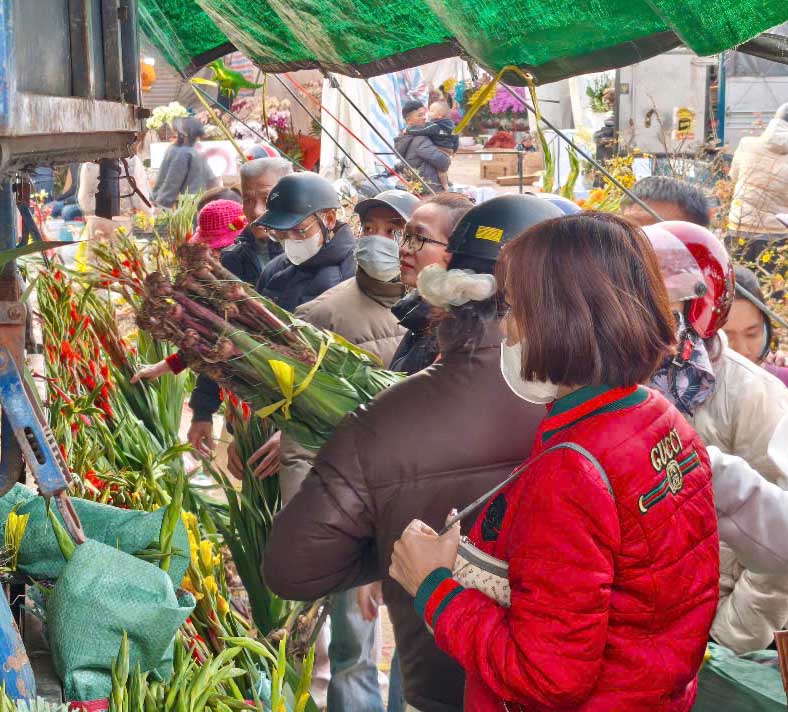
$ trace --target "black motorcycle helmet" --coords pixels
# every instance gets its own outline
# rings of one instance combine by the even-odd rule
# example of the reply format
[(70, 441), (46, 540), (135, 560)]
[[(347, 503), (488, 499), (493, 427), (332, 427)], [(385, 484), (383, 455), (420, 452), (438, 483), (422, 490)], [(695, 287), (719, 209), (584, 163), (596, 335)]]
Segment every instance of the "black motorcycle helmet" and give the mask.
[(285, 176), (280, 179), (268, 197), (265, 213), (252, 224), (256, 226), (261, 226), (276, 230), (290, 230), (310, 216), (320, 211), (340, 208), (339, 197), (330, 182), (312, 172), (302, 172)]
[(563, 212), (550, 202), (533, 195), (522, 195), (514, 194), (493, 198), (474, 207), (466, 213), (450, 236), (447, 251), (453, 255), (447, 269), (468, 269), (480, 274), (494, 272), (497, 259), (504, 244), (518, 236), (532, 226), (546, 220), (563, 216)]
[(354, 211), (363, 219), (366, 212), (371, 209), (379, 207), (387, 207), (396, 211), (405, 221), (409, 220), (412, 214), (422, 201), (416, 196), (403, 190), (393, 189), (380, 192), (372, 198), (363, 200), (356, 204)]

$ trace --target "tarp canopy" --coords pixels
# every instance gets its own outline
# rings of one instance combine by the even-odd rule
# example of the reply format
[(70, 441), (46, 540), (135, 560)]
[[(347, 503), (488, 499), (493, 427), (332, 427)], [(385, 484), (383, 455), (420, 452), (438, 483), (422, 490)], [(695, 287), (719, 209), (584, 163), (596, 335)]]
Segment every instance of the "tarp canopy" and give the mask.
[(500, 0), (138, 0), (143, 31), (178, 70), (187, 73), (237, 48), (267, 72), (319, 67), (352, 76), (373, 76), (452, 56), (463, 56), (494, 72), (512, 63), (530, 71), (541, 84), (577, 74), (632, 64), (684, 43), (700, 55), (710, 55), (735, 46), (788, 19), (787, 0)]

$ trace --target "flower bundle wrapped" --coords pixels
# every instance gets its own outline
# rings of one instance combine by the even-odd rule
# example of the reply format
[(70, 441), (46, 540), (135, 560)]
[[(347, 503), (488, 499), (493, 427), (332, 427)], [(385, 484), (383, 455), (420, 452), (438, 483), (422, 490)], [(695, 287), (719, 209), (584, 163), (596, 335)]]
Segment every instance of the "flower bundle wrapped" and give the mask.
[(261, 418), (270, 417), (276, 426), (308, 448), (318, 449), (346, 414), (372, 399), (379, 392), (401, 380), (401, 375), (381, 369), (373, 355), (354, 346), (339, 336), (302, 322), (259, 295), (225, 269), (207, 248), (201, 245), (187, 244), (178, 249), (181, 270), (174, 280), (158, 272), (151, 273), (146, 281), (147, 295), (138, 314), (138, 325), (157, 338), (175, 342), (191, 369), (204, 373), (248, 403)]

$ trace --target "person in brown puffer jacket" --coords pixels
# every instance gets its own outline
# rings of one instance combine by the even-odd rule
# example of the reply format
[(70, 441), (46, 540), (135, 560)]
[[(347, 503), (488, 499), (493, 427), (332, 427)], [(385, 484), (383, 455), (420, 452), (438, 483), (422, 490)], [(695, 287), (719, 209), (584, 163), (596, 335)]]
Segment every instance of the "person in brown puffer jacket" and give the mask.
[[(493, 291), (450, 309), (438, 329), (441, 357), (437, 363), (382, 393), (369, 405), (348, 416), (319, 453), (314, 466), (298, 492), (276, 518), (263, 562), (265, 580), (277, 594), (289, 599), (308, 600), (383, 578), (383, 593), (393, 624), (408, 703), (425, 712), (454, 712), (461, 710), (464, 676), (460, 666), (439, 650), (414, 609), (412, 598), (387, 576), (392, 546), (410, 520), (416, 517), (439, 529), (451, 507), (463, 508), (503, 479), (529, 454), (537, 425), (545, 409), (517, 398), (506, 385), (499, 369), (503, 300)], [(470, 210), (452, 233), (448, 248), (452, 254), (448, 274), (456, 278), (463, 269), (471, 270), (489, 285), (501, 244), (541, 220), (562, 215), (559, 209), (534, 196), (502, 196)]]

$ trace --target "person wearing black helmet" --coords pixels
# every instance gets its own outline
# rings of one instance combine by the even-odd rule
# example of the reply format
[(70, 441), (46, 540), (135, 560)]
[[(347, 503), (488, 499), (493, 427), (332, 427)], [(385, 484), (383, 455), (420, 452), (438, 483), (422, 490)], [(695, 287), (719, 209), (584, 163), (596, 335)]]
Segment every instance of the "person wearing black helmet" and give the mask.
[(151, 194), (154, 203), (163, 207), (170, 208), (177, 204), (180, 194), (195, 194), (212, 187), (218, 182), (202, 153), (197, 150), (195, 146), (204, 133), (204, 126), (194, 117), (186, 117), (176, 122), (177, 142), (168, 148), (158, 172), (156, 183)]
[(261, 273), (256, 290), (290, 312), (355, 274), (355, 240), (350, 226), (338, 221), (337, 210), (340, 206), (339, 199), (331, 183), (313, 173), (305, 172), (285, 176), (276, 185), (268, 198), (265, 212), (254, 224), (268, 228), (284, 249), (284, 253), (270, 262)]
[[(421, 201), (415, 196), (401, 190), (387, 190), (370, 199), (359, 202), (355, 208), (360, 223), (356, 245), (357, 270), (355, 275), (296, 309), (296, 316), (318, 327), (334, 332), (378, 357), (387, 366), (405, 332), (390, 309), (402, 296), (404, 287), (399, 280), (400, 271), (398, 241), (406, 222)], [(375, 616), (360, 612), (355, 589), (336, 596), (332, 599), (330, 660), (331, 674), (327, 696), (329, 710), (363, 709), (367, 712), (382, 712), (383, 706), (377, 679), (377, 669), (374, 652), (377, 646)], [(256, 475), (264, 477), (278, 471), (284, 502), (288, 501), (298, 489), (313, 465), (316, 453), (302, 447), (286, 435), (282, 435), (278, 453), (275, 442), (266, 445), (253, 459), (259, 463)], [(237, 462), (234, 449), (230, 452), (231, 470), (242, 472), (242, 463)], [(374, 599), (368, 594), (364, 602), (372, 604)], [(319, 671), (322, 656), (318, 655), (316, 666)]]
[[(463, 507), (504, 479), (529, 453), (537, 424), (545, 410), (512, 394), (500, 372), (500, 320), (506, 306), (492, 276), (501, 247), (535, 223), (562, 215), (559, 209), (534, 196), (503, 196), (469, 210), (449, 237), (446, 278), (434, 278), (426, 292), (437, 294), (442, 317), (438, 330), (441, 360), (381, 394), (369, 405), (346, 417), (320, 452), (314, 466), (297, 493), (276, 518), (264, 559), (264, 574), (269, 587), (286, 598), (306, 600), (375, 580), (383, 580), (383, 593), (394, 628), (408, 704), (424, 712), (455, 712), (462, 709), (463, 679), (462, 668), (439, 650), (413, 607), (413, 599), (387, 575), (393, 543), (414, 517), (440, 529), (450, 507)], [(451, 294), (445, 280), (462, 270), (468, 281), (458, 280), (458, 292)]]

